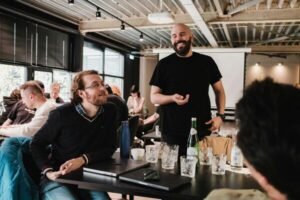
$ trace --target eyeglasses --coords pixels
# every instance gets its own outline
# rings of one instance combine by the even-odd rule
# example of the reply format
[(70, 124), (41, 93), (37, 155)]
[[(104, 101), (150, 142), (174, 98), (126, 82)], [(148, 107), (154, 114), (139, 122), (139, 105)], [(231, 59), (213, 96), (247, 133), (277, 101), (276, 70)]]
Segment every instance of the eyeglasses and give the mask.
[(104, 87), (104, 84), (101, 82), (94, 82), (89, 86), (88, 86), (83, 89), (94, 89), (102, 87)]

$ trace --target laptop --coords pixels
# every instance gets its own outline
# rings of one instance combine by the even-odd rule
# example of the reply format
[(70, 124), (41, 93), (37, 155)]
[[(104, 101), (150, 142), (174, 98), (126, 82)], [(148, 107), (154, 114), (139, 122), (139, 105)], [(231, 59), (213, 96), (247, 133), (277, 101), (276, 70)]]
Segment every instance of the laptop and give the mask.
[(181, 175), (172, 174), (165, 172), (159, 172), (159, 180), (153, 180), (147, 181), (149, 180), (144, 180), (144, 174), (147, 169), (139, 169), (134, 171), (133, 171), (120, 175), (119, 178), (122, 181), (124, 181), (141, 185), (153, 188), (162, 190), (169, 191), (173, 190), (182, 186), (190, 183), (191, 182), (191, 178), (180, 176)]
[(130, 171), (149, 166), (149, 163), (144, 161), (139, 161), (128, 159), (121, 159), (116, 156), (117, 157), (112, 158), (112, 159), (97, 163), (89, 165), (83, 167), (83, 172), (94, 173), (94, 174), (105, 175), (115, 177), (117, 177), (122, 174)]

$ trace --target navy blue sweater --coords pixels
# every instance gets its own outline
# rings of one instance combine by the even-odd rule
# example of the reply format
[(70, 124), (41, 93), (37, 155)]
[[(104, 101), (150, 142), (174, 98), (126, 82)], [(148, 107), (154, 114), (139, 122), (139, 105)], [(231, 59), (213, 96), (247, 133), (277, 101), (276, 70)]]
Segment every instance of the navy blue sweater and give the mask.
[[(108, 102), (107, 104), (103, 105), (101, 114), (97, 116), (95, 120), (91, 122), (83, 117), (76, 111), (75, 106), (71, 104), (67, 104), (59, 107), (50, 113), (48, 120), (44, 126), (37, 132), (32, 141), (31, 146), (32, 155), (38, 166), (42, 170), (49, 168), (53, 168), (54, 170), (58, 170), (61, 164), (70, 159), (78, 157), (82, 154), (86, 154), (90, 163), (96, 162), (110, 158), (116, 149), (116, 109), (114, 105)], [(51, 157), (47, 148), (50, 144), (52, 148)]]

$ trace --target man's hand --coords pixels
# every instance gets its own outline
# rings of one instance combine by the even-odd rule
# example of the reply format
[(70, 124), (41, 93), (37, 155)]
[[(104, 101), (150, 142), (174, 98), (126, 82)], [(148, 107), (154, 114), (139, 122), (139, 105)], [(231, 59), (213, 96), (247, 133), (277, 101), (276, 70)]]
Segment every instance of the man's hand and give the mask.
[(223, 121), (222, 121), (221, 117), (217, 116), (215, 117), (212, 118), (212, 119), (205, 123), (206, 124), (211, 124), (211, 128), (208, 130), (213, 131), (218, 131), (220, 129), (220, 125), (221, 126)]
[(50, 180), (54, 181), (55, 180), (62, 175), (61, 171), (50, 171), (46, 173), (47, 178)]
[(173, 101), (178, 105), (183, 105), (187, 103), (188, 103), (189, 99), (189, 95), (188, 93), (185, 97), (183, 96), (178, 94), (174, 94), (172, 97)]
[(82, 157), (78, 157), (78, 158), (71, 159), (67, 161), (63, 164), (60, 166), (60, 170), (58, 171), (60, 171), (62, 175), (64, 175), (78, 169), (84, 165), (85, 163), (84, 159)]

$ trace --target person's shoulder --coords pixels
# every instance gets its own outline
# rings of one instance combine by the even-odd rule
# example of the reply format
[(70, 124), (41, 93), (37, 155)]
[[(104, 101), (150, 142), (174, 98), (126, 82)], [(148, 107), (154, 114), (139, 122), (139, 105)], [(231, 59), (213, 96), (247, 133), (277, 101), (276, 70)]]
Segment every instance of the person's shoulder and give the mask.
[(170, 62), (177, 58), (177, 57), (175, 53), (173, 53), (159, 60), (159, 64), (160, 62), (161, 64)]
[(116, 111), (116, 105), (114, 103), (110, 102), (105, 102), (107, 103), (103, 104), (103, 107), (105, 111)]
[(198, 58), (204, 59), (208, 59), (208, 60), (212, 59), (212, 57), (207, 55), (196, 52), (193, 52), (193, 57)]

